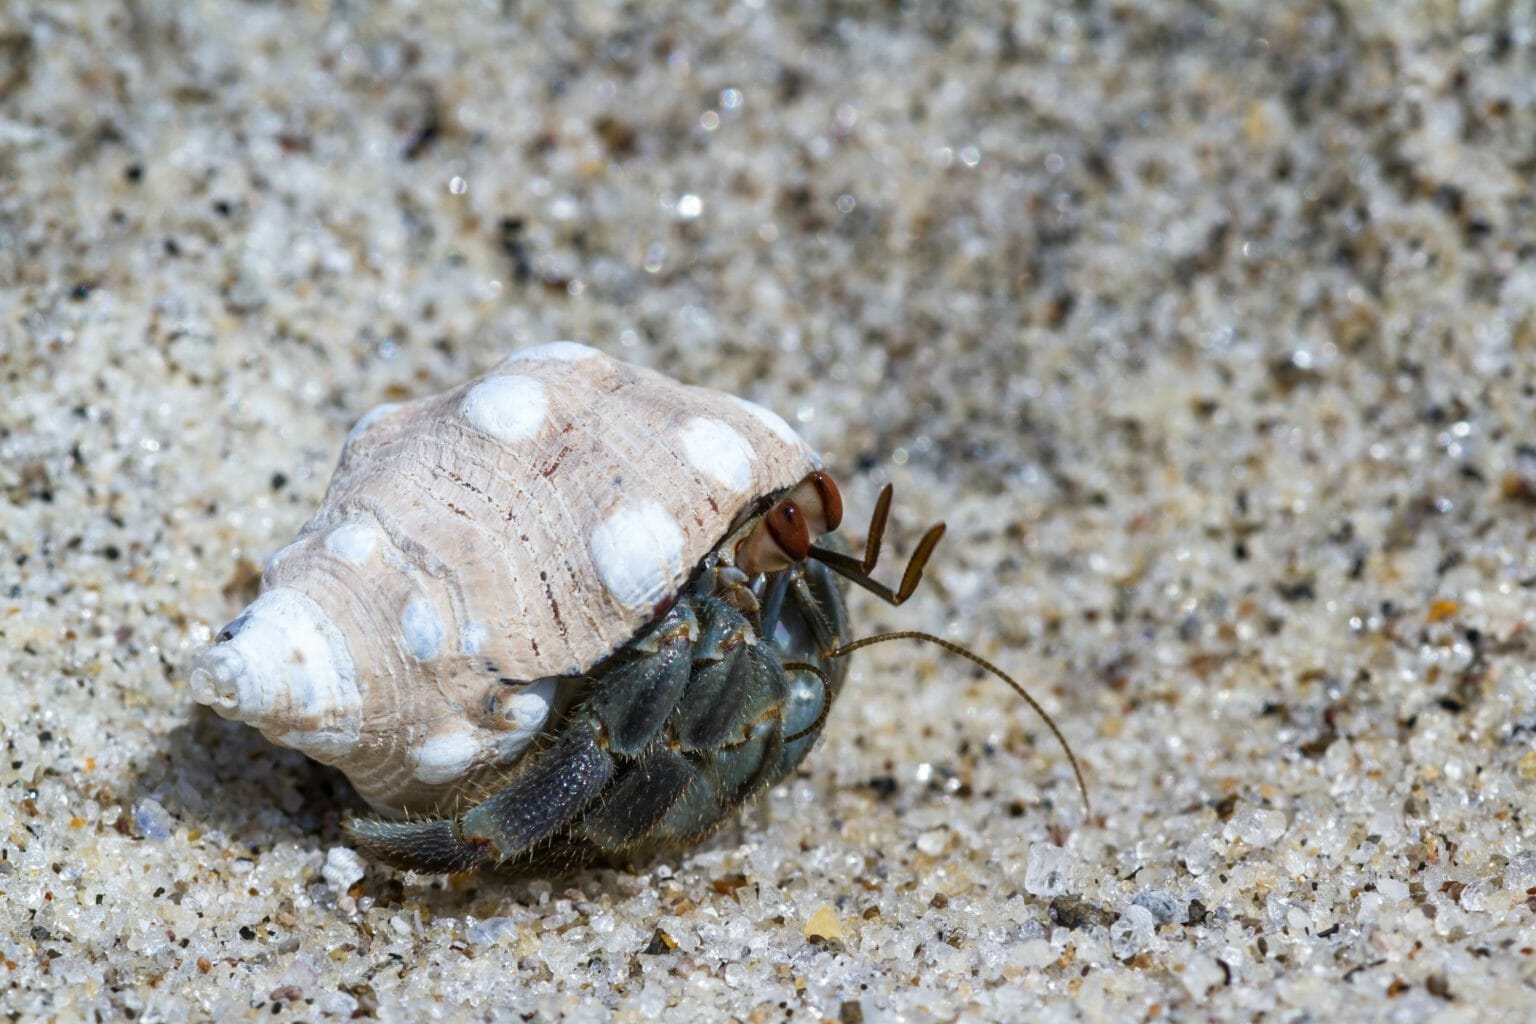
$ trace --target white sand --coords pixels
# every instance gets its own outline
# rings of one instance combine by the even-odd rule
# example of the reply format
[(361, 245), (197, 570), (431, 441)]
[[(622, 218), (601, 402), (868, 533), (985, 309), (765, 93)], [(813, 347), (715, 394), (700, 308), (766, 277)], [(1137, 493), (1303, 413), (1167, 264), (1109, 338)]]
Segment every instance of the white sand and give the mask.
[[(1536, 217), (1529, 186), (1536, 143), (1536, 16), (1528, 4), (1190, 5), (1027, 5), (1006, 24), (989, 5), (801, 4), (695, 2), (672, 22), (606, 4), (161, 4), (9, 2), (0, 11), (0, 1011), (9, 1020), (744, 1020), (1142, 1020), (1516, 1020), (1536, 1003), (1536, 541)], [(346, 428), (372, 405), (457, 383), (519, 345), (568, 337), (774, 407), (820, 445), (844, 482), (854, 534), (884, 480), (898, 486), (892, 537), (908, 543), (935, 517), (951, 527), (922, 592), (899, 612), (857, 598), (858, 629), (927, 628), (972, 645), (1028, 680), (1087, 764), (1096, 808), (1086, 822), (1060, 749), (1010, 691), (930, 649), (894, 644), (861, 654), (823, 742), (795, 776), (704, 849), (627, 875), (601, 871), (532, 884), (416, 876), (358, 863), (338, 825), (361, 805), (342, 778), (192, 704), (184, 669), (318, 502)]]

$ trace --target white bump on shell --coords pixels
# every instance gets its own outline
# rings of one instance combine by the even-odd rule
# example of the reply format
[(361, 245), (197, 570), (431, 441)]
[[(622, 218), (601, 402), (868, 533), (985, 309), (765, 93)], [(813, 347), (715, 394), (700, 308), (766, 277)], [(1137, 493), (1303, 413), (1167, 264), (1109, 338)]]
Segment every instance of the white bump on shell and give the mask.
[(420, 661), (429, 661), (438, 656), (444, 636), (444, 627), (434, 605), (428, 599), (418, 598), (409, 602), (402, 611), (401, 622), (402, 632), (408, 650)]
[(358, 745), (358, 735), (330, 729), (308, 730), (296, 730), (285, 733), (277, 738), (281, 744), (300, 751), (324, 763), (331, 763), (351, 753)]
[(597, 357), (603, 357), (603, 353), (589, 346), (571, 341), (555, 341), (519, 351), (509, 356), (506, 361), (510, 362), (537, 359), (543, 359), (570, 362)]
[(263, 567), (263, 573), (270, 571), (302, 546), (296, 542), (288, 545), (276, 552), (267, 559)]
[(478, 622), (467, 622), (460, 629), (460, 649), (463, 654), (472, 655), (479, 653), (487, 636), (486, 626)]
[(536, 435), (546, 420), (548, 401), (543, 383), (533, 378), (519, 375), (505, 375), (487, 378), (474, 386), (465, 397), (462, 406), (462, 413), (474, 427), (487, 435), (507, 443), (523, 441)]
[(787, 443), (809, 453), (810, 448), (804, 440), (784, 419), (774, 412), (758, 404), (731, 394), (730, 399)]
[(466, 771), (480, 751), (480, 745), (472, 730), (459, 723), (435, 730), (417, 749), (415, 775), (422, 782), (435, 785), (453, 781)]
[(324, 546), (328, 551), (342, 561), (355, 565), (365, 562), (375, 549), (380, 537), (380, 532), (371, 526), (354, 522), (349, 522), (336, 527), (325, 537)]
[(530, 684), (504, 701), (502, 715), (510, 728), (496, 735), (496, 742), (499, 760), (505, 762), (523, 751), (541, 731), (548, 720), (558, 682), (556, 678), (550, 677)]
[(737, 493), (745, 492), (751, 487), (753, 480), (753, 460), (755, 453), (750, 444), (738, 431), (715, 419), (697, 417), (690, 420), (683, 429), (681, 440), (685, 454), (694, 468), (707, 477)]
[(632, 609), (648, 609), (672, 593), (681, 581), (684, 571), (682, 559), (685, 539), (677, 523), (660, 504), (653, 500), (622, 505), (595, 529), (589, 541), (589, 549), (596, 571), (616, 601)]

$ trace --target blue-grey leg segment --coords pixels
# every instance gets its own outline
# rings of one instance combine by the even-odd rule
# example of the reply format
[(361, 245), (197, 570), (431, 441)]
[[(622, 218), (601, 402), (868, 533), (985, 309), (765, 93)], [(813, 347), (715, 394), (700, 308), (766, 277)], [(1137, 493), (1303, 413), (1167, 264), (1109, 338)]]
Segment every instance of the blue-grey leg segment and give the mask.
[(575, 819), (605, 788), (615, 773), (614, 759), (598, 743), (595, 728), (579, 723), (564, 733), (551, 748), (535, 759), (502, 790), (464, 814), (458, 831), (465, 838), (493, 842), (503, 861), (526, 853)]
[(643, 640), (614, 656), (613, 665), (589, 698), (589, 706), (606, 731), (607, 750), (617, 755), (638, 756), (651, 744), (671, 716), (690, 679), (692, 638), (697, 636), (700, 627), (688, 602), (679, 602)]
[(696, 773), (696, 766), (682, 755), (664, 747), (658, 747), (627, 767), (604, 795), (598, 806), (583, 818), (577, 829), (582, 836), (601, 848), (617, 851), (627, 849), (646, 837), (676, 803)]
[(398, 821), (375, 819), (358, 819), (348, 823), (347, 830), (354, 845), (368, 857), (425, 872), (446, 873), (468, 871), (492, 863), (497, 859), (494, 847), (489, 842), (466, 842), (457, 836), (452, 819), (434, 819), (410, 821)]

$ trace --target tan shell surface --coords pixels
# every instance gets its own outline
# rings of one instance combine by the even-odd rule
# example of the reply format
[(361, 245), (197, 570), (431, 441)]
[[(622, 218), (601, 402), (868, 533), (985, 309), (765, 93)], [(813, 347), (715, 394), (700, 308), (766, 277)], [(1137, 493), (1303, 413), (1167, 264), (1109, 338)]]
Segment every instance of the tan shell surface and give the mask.
[(585, 671), (632, 638), (681, 587), (741, 514), (760, 498), (795, 483), (820, 462), (778, 416), (721, 392), (689, 386), (572, 343), (555, 343), (513, 355), (482, 376), (442, 394), (373, 411), (350, 434), (320, 510), (266, 569), (262, 595), (201, 660), (192, 683), (199, 700), (261, 729), (270, 738), (342, 768), (365, 797), (381, 807), (409, 810), (452, 806), (475, 780), (515, 759), (545, 724), (557, 677)]

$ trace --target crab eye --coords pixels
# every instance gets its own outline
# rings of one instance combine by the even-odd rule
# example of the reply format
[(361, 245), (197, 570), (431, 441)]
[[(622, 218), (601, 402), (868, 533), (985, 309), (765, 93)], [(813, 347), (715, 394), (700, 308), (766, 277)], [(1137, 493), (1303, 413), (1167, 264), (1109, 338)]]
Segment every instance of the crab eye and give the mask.
[(767, 528), (777, 546), (791, 562), (798, 562), (808, 558), (810, 551), (811, 537), (806, 518), (794, 501), (786, 499), (773, 507), (765, 518)]
[(807, 532), (811, 540), (837, 529), (842, 519), (842, 500), (836, 484), (830, 475), (822, 471), (814, 471), (808, 475), (790, 491), (780, 505), (792, 503), (805, 523)]

